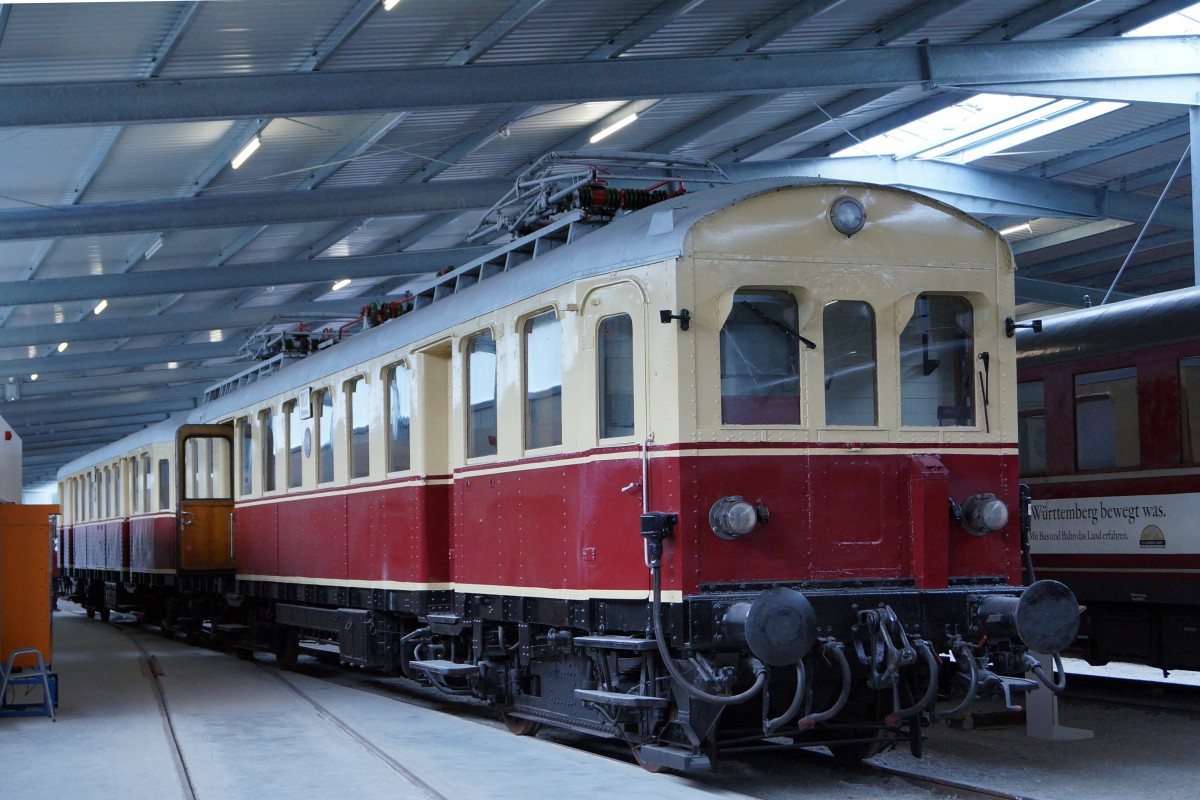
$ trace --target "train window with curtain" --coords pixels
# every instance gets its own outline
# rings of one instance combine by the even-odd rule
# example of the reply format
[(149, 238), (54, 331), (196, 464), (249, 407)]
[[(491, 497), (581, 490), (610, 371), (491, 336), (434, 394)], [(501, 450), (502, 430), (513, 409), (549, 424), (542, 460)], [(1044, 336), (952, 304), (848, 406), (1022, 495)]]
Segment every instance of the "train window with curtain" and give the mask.
[(348, 414), (349, 448), (348, 459), (351, 478), (363, 478), (369, 476), (370, 466), (369, 450), (370, 442), (369, 423), (370, 419), (369, 386), (364, 377), (357, 377), (346, 382), (346, 394)]
[(877, 424), (875, 317), (872, 308), (868, 302), (840, 300), (828, 303), (824, 308), (822, 353), (824, 357), (825, 412), (827, 425), (873, 426)]
[(302, 464), (304, 427), (299, 415), (298, 402), (293, 400), (284, 405), (284, 412), (286, 423), (288, 457), (286, 482), (288, 488), (296, 488), (302, 486), (303, 476)]
[(237, 424), (239, 436), (241, 461), (241, 495), (250, 495), (253, 490), (253, 463), (254, 459), (253, 434), (250, 416), (239, 419)]
[(1181, 359), (1179, 366), (1180, 374), (1180, 388), (1179, 392), (1181, 421), (1182, 463), (1193, 464), (1200, 463), (1200, 356)]
[(786, 291), (762, 289), (739, 289), (734, 296), (731, 310), (720, 331), (720, 352), (722, 421), (726, 424), (799, 424), (801, 420), (801, 403), (799, 381), (799, 359), (800, 335), (798, 331), (799, 314), (796, 299)]
[(258, 416), (261, 433), (260, 442), (261, 442), (262, 486), (264, 492), (273, 492), (276, 488), (276, 465), (275, 442), (273, 423), (273, 410), (268, 408), (260, 411)]
[(916, 300), (914, 313), (900, 336), (901, 424), (905, 426), (975, 426), (974, 391), (973, 311), (970, 302), (962, 296), (922, 294)]
[(1046, 425), (1044, 406), (1044, 381), (1037, 380), (1018, 384), (1018, 426), (1019, 470), (1021, 475), (1045, 475), (1047, 471), (1045, 433)]
[(599, 438), (603, 439), (630, 436), (634, 435), (634, 393), (633, 330), (631, 317), (625, 314), (606, 318), (600, 321), (597, 334), (598, 362), (598, 396)]
[(119, 463), (113, 466), (113, 516), (118, 517), (123, 516), (122, 511), (123, 504), (122, 500), (124, 491), (122, 480), (122, 470)]
[(527, 319), (523, 325), (525, 408), (525, 445), (527, 449), (537, 449), (562, 444), (562, 367), (561, 324), (553, 310)]
[(158, 462), (158, 484), (159, 506), (159, 510), (166, 510), (170, 508), (170, 464), (168, 459), (160, 459)]
[(143, 511), (148, 512), (152, 511), (152, 500), (154, 484), (154, 480), (152, 472), (152, 462), (151, 457), (145, 453), (142, 457), (144, 488), (143, 495)]
[(111, 516), (111, 495), (112, 489), (111, 472), (109, 468), (105, 467), (103, 471), (103, 481), (102, 496), (101, 517), (104, 518)]
[(1077, 375), (1074, 380), (1075, 399), (1076, 465), (1079, 470), (1090, 470), (1138, 466), (1140, 462), (1140, 447), (1136, 367), (1130, 367)]
[(141, 481), (139, 471), (139, 458), (135, 455), (130, 461), (131, 491), (131, 513), (137, 513), (141, 508), (140, 498), (141, 490)]
[(327, 388), (314, 393), (314, 415), (317, 419), (317, 434), (316, 439), (318, 444), (317, 459), (317, 483), (333, 482), (334, 476), (333, 427), (333, 391)]
[(411, 469), (411, 372), (402, 364), (398, 364), (387, 371), (387, 409), (388, 429), (387, 440), (389, 473)]
[(489, 331), (474, 336), (468, 340), (466, 349), (467, 363), (467, 437), (468, 457), (477, 457), (497, 454), (497, 369), (496, 342)]

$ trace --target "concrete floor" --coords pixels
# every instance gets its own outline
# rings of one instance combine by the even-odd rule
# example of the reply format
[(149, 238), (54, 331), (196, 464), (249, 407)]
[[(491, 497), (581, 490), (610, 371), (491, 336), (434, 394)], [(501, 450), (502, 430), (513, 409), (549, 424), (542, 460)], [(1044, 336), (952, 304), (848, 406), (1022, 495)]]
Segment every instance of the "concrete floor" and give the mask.
[[(45, 717), (0, 718), (0, 794), (20, 800), (114, 798), (316, 798), (342, 796), (401, 799), (430, 797), (420, 782), (454, 800), (611, 797), (680, 799), (745, 797), (678, 776), (647, 773), (640, 768), (457, 718), (447, 714), (254, 663), (142, 631), (126, 631), (84, 617), (79, 608), (66, 604), (54, 617), (54, 667), (59, 674), (60, 700), (57, 723)], [(172, 721), (167, 724), (141, 642), (163, 673), (158, 680)], [(356, 740), (354, 733), (378, 749), (374, 753)], [(179, 744), (183, 763), (172, 744), (172, 734)]]

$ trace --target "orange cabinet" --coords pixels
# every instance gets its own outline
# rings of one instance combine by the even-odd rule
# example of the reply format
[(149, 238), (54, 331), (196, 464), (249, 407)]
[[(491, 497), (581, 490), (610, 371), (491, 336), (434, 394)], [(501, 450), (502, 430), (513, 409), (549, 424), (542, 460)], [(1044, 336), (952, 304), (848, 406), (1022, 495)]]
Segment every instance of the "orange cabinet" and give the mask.
[[(50, 516), (58, 513), (57, 505), (22, 505), (0, 504), (0, 659), (6, 664), (9, 655), (14, 649), (37, 648), (48, 664), (52, 661), (51, 642), (51, 578), (53, 562), (53, 544)], [(37, 662), (28, 657), (20, 657), (16, 663), (20, 665), (32, 665)]]

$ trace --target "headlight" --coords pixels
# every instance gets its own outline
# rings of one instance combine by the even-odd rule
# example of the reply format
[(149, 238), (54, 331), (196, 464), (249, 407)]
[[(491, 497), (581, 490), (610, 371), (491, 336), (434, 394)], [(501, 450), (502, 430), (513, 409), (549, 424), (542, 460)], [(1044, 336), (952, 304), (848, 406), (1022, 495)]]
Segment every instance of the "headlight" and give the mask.
[(740, 496), (729, 496), (717, 500), (710, 510), (709, 517), (710, 526), (715, 534), (722, 539), (735, 540), (749, 534), (757, 525), (759, 521), (757, 508)]
[(973, 535), (980, 536), (1003, 529), (1008, 521), (1009, 513), (1006, 505), (992, 493), (972, 495), (962, 503), (962, 523), (965, 529)]

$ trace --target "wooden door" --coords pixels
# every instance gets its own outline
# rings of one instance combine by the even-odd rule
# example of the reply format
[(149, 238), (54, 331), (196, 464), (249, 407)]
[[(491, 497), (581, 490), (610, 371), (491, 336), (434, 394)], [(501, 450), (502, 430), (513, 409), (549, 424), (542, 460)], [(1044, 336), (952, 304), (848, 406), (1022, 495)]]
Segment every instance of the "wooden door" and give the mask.
[(176, 454), (178, 498), (176, 517), (177, 543), (177, 568), (180, 573), (229, 571), (234, 568), (233, 446), (234, 434), (232, 425), (191, 425), (181, 427), (177, 434)]

